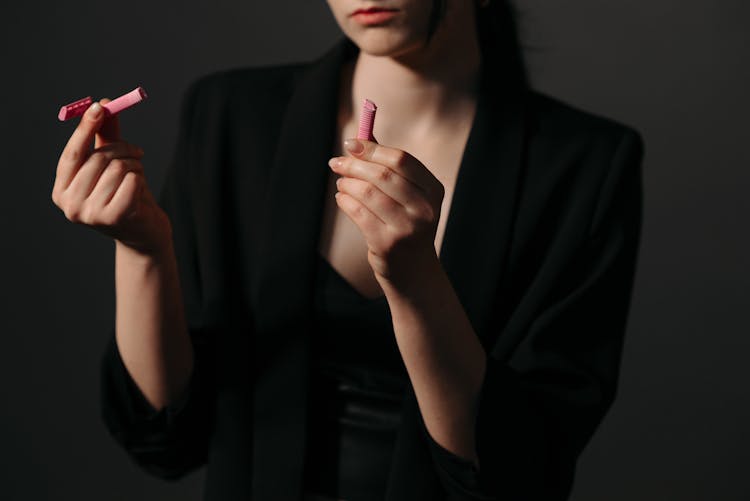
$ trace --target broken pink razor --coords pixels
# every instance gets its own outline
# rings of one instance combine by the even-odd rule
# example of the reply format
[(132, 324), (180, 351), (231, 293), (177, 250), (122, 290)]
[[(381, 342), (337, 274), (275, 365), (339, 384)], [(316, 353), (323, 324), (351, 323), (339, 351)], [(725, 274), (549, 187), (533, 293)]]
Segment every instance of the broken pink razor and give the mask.
[[(147, 98), (147, 94), (143, 88), (139, 86), (134, 90), (111, 101), (103, 106), (104, 110), (107, 115), (114, 115), (138, 103)], [(94, 103), (90, 96), (61, 107), (58, 116), (59, 121), (65, 121), (83, 115), (86, 110)]]
[(364, 99), (361, 112), (357, 137), (358, 139), (362, 139), (370, 141), (375, 141), (373, 134), (374, 121), (377, 108), (374, 102), (373, 102), (368, 99)]

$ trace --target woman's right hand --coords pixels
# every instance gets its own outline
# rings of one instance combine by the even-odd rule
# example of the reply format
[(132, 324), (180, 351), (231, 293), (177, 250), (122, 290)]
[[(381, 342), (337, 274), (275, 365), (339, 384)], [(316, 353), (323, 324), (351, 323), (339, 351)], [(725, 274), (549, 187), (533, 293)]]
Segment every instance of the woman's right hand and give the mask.
[[(74, 223), (84, 224), (115, 239), (126, 246), (142, 254), (155, 255), (161, 252), (171, 244), (171, 227), (168, 216), (158, 205), (147, 186), (141, 161), (143, 149), (121, 140), (117, 115), (106, 116), (101, 105), (108, 103), (106, 99), (92, 105), (86, 111), (72, 134), (59, 159), (51, 200), (64, 212), (67, 219)], [(89, 151), (93, 139), (94, 149)]]

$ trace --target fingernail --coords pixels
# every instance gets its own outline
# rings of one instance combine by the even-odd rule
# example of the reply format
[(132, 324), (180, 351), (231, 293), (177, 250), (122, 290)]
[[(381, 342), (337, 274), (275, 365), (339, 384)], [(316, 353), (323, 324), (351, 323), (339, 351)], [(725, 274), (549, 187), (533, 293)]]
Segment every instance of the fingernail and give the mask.
[(336, 184), (337, 188), (340, 188), (341, 178), (339, 178), (336, 180)]
[(90, 106), (89, 110), (89, 114), (92, 119), (98, 119), (100, 116), (102, 112), (102, 107), (97, 101)]
[(345, 148), (349, 150), (352, 153), (357, 154), (361, 153), (364, 149), (364, 144), (356, 139), (345, 139), (344, 144)]

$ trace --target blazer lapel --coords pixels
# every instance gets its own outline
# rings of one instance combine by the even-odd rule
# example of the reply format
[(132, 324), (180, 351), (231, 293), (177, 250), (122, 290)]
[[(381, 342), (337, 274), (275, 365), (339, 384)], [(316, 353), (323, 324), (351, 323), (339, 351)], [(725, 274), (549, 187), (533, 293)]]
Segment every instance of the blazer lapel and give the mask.
[(257, 277), (254, 284), (253, 300), (258, 328), (265, 330), (273, 330), (287, 324), (296, 323), (306, 314), (302, 305), (309, 305), (316, 244), (319, 236), (324, 188), (330, 170), (327, 163), (333, 152), (339, 85), (339, 71), (348, 48), (344, 41), (340, 41), (320, 58), (312, 63), (299, 78), (284, 115), (266, 196), (266, 212), (260, 244), (259, 262), (255, 266)]
[[(252, 293), (252, 304), (257, 332), (254, 341), (254, 454), (253, 487), (255, 500), (300, 498), (302, 488), (306, 434), (308, 335), (311, 317), (314, 270), (328, 168), (327, 164), (334, 147), (341, 66), (347, 56), (358, 48), (345, 36), (321, 57), (310, 65), (298, 81), (285, 114), (267, 194), (265, 219)], [(479, 337), (487, 344), (494, 334), (489, 330), (508, 249), (517, 196), (523, 137), (522, 105), (519, 96), (507, 90), (496, 73), (483, 70), (476, 114), (460, 166), (439, 258)], [(390, 478), (388, 500), (417, 499), (405, 484), (421, 485), (418, 477), (432, 474), (428, 468), (415, 475), (413, 458), (425, 452), (413, 448), (427, 446), (413, 437), (415, 421), (422, 419), (412, 390), (407, 392), (404, 404), (404, 423), (400, 429)], [(419, 499), (430, 499), (427, 488)], [(434, 478), (422, 478), (433, 483)]]
[[(481, 78), (476, 113), (460, 165), (440, 253), (440, 261), (476, 332), (488, 353), (496, 340), (500, 313), (496, 307), (502, 294), (503, 277), (507, 260), (521, 179), (522, 156), (525, 137), (525, 109), (522, 94), (502, 81), (496, 72), (483, 68)], [(421, 435), (427, 433), (413, 389), (410, 385), (404, 397), (401, 425), (394, 450), (386, 501), (432, 501), (441, 499), (440, 489), (427, 444)]]
[(498, 332), (492, 331), (498, 313), (494, 307), (498, 299), (511, 238), (521, 180), (526, 119), (523, 95), (506, 83), (494, 69), (482, 68), (476, 113), (460, 165), (440, 253), (440, 260), (478, 336), (485, 342), (491, 342)]
[(256, 329), (254, 340), (254, 403), (253, 498), (257, 501), (280, 499), (299, 499), (303, 482), (308, 354), (308, 332), (311, 315), (314, 262), (322, 215), (322, 205), (329, 168), (327, 162), (333, 153), (338, 103), (340, 68), (351, 42), (344, 38), (306, 69), (298, 81), (285, 113), (267, 193), (265, 221), (252, 297)]

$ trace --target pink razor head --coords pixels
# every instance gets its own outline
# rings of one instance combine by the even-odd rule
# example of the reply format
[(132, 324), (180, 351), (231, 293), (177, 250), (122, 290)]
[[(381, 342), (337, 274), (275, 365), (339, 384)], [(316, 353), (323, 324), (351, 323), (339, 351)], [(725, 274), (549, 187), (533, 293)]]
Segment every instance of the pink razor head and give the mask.
[[(132, 91), (111, 101), (103, 106), (107, 115), (114, 115), (138, 103), (147, 98), (147, 94), (143, 88), (139, 86)], [(82, 115), (93, 103), (91, 96), (86, 98), (76, 101), (61, 108), (58, 117), (60, 121), (65, 121)]]
[(74, 102), (67, 105), (62, 106), (59, 112), (58, 117), (59, 121), (64, 121), (83, 114), (88, 107), (93, 103), (92, 98), (89, 96)]
[(368, 99), (364, 99), (360, 116), (358, 133), (357, 138), (372, 141), (374, 141), (373, 131), (375, 115), (376, 113), (377, 107), (374, 102), (373, 102)]

